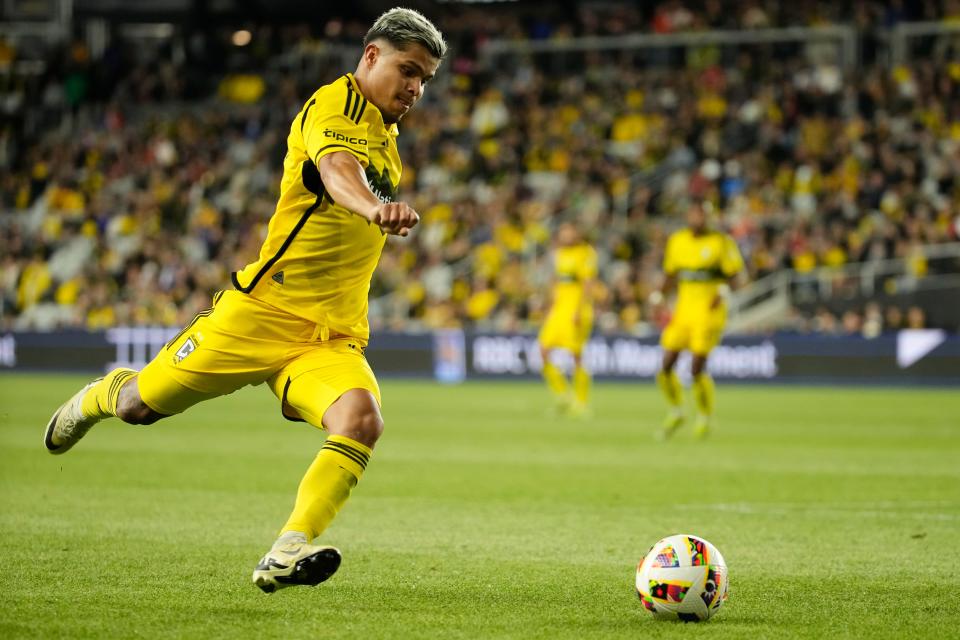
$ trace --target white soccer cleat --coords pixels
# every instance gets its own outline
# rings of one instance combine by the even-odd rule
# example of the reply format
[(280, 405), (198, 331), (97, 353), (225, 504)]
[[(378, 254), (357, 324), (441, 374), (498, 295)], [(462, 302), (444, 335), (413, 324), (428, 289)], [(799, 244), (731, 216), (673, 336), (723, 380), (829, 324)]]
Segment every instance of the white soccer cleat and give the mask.
[(338, 549), (330, 546), (319, 546), (298, 542), (293, 542), (271, 549), (260, 561), (253, 572), (252, 577), (253, 583), (267, 594), (283, 588), (300, 585), (315, 586), (331, 577), (337, 570), (341, 562), (341, 555)]
[[(49, 453), (57, 455), (64, 453), (74, 446), (89, 430), (100, 419), (84, 417), (81, 408), (82, 399), (87, 391), (100, 382), (103, 378), (98, 378), (85, 386), (60, 407), (53, 415), (47, 425), (44, 436), (44, 444)], [(61, 442), (58, 446), (53, 440), (54, 435)]]

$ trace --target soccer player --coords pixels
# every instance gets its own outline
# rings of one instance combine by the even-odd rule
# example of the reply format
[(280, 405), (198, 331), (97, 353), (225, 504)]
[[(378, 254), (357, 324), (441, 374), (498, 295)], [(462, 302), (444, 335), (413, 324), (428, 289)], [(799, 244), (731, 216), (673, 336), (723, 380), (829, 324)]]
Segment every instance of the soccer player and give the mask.
[(706, 366), (710, 352), (720, 341), (726, 318), (726, 297), (734, 280), (743, 268), (743, 261), (735, 241), (728, 235), (713, 229), (708, 225), (708, 203), (693, 202), (687, 212), (687, 227), (674, 233), (668, 238), (663, 260), (664, 281), (662, 287), (651, 295), (651, 302), (661, 304), (674, 285), (678, 283), (678, 294), (673, 316), (661, 336), (663, 355), (662, 369), (657, 376), (657, 382), (670, 407), (660, 435), (665, 438), (671, 436), (684, 422), (681, 383), (674, 369), (680, 352), (688, 349), (692, 356), (692, 385), (697, 411), (695, 435), (702, 438), (707, 435), (712, 425), (714, 410), (715, 386)]
[(415, 11), (397, 8), (382, 14), (365, 36), (362, 56), (354, 74), (347, 74), (315, 91), (294, 119), (289, 133), (279, 200), (258, 258), (232, 276), (233, 289), (215, 294), (211, 308), (198, 314), (141, 372), (120, 368), (87, 385), (58, 409), (47, 425), (44, 440), (49, 453), (62, 454), (75, 445), (97, 421), (113, 416), (131, 424), (149, 424), (208, 399), (265, 381), (279, 400), (283, 416), (327, 430), (328, 437), (300, 483), (293, 510), (274, 545), (254, 568), (253, 582), (267, 593), (292, 585), (316, 585), (333, 575), (342, 560), (336, 547), (313, 545), (313, 540), (327, 528), (360, 479), (383, 428), (378, 384), (363, 354), (369, 335), (367, 316), (369, 284), (388, 234), (406, 236), (420, 219), (415, 209), (395, 199), (402, 169), (397, 146), (398, 122), (421, 97), (447, 50), (443, 36), (431, 22)]
[[(582, 352), (591, 332), (593, 320), (592, 292), (597, 272), (597, 258), (595, 250), (582, 239), (577, 228), (572, 223), (562, 223), (557, 231), (554, 264), (555, 272), (551, 305), (538, 338), (543, 366), (543, 376), (556, 401), (560, 410), (574, 416), (587, 415), (590, 385), (590, 374), (582, 364)], [(565, 374), (549, 359), (554, 349), (567, 350), (574, 358), (574, 368), (572, 379), (573, 393)]]

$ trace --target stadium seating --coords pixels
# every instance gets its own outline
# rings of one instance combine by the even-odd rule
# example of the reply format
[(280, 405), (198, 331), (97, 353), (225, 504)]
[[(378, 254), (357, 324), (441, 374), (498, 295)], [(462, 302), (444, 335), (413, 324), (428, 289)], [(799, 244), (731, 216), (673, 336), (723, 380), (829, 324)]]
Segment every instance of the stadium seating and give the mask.
[[(793, 25), (788, 9), (772, 16), (758, 3), (746, 3), (736, 15), (716, 14), (709, 2), (698, 12), (665, 2), (648, 12), (626, 10), (533, 24), (520, 15), (500, 14), (469, 34), (450, 31), (461, 52), (402, 126), (401, 144), (405, 165), (401, 196), (421, 212), (424, 225), (408, 240), (392, 241), (371, 290), (373, 327), (421, 329), (462, 325), (501, 330), (533, 329), (545, 313), (551, 231), (562, 218), (579, 222), (598, 249), (601, 266), (597, 329), (606, 332), (653, 332), (661, 321), (644, 302), (656, 282), (665, 236), (679, 224), (689, 194), (710, 199), (741, 247), (752, 280), (786, 269), (802, 274), (859, 262), (903, 259), (914, 279), (957, 268), (956, 260), (934, 263), (924, 258), (922, 247), (958, 241), (960, 234), (957, 169), (960, 129), (955, 107), (960, 85), (960, 66), (927, 59), (892, 67), (872, 59), (852, 74), (793, 49), (773, 67), (763, 47), (726, 52), (704, 50), (683, 60), (636, 66), (589, 54), (576, 61), (578, 74), (546, 75), (540, 57), (520, 58), (510, 70), (485, 69), (476, 62), (483, 39), (494, 33), (527, 38)], [(182, 324), (207, 305), (213, 292), (229, 282), (229, 273), (254, 257), (276, 198), (287, 127), (313, 87), (336, 76), (307, 78), (286, 66), (291, 51), (307, 49), (310, 39), (302, 34), (246, 63), (252, 72), (213, 68), (198, 76), (164, 59), (129, 65), (114, 48), (95, 61), (80, 43), (59, 52), (58, 72), (21, 90), (41, 98), (39, 113), (18, 116), (30, 135), (4, 127), (1, 149), (0, 327), (36, 328)], [(925, 308), (881, 307), (856, 297), (852, 304), (800, 304), (783, 326), (802, 330), (865, 333), (929, 323)], [(900, 19), (867, 2), (852, 16), (821, 2), (823, 20), (880, 26)], [(8, 44), (0, 58), (16, 59)]]

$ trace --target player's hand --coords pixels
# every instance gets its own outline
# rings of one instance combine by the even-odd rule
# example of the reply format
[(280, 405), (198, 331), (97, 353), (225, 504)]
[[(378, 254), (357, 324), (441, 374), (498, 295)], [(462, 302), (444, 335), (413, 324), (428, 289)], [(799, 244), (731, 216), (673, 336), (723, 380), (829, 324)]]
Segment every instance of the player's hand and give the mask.
[(716, 310), (721, 305), (723, 301), (723, 296), (719, 295), (715, 295), (710, 304), (710, 310)]
[(374, 211), (371, 221), (387, 233), (392, 235), (407, 236), (411, 228), (418, 224), (420, 218), (416, 211), (405, 203), (401, 202), (381, 203)]

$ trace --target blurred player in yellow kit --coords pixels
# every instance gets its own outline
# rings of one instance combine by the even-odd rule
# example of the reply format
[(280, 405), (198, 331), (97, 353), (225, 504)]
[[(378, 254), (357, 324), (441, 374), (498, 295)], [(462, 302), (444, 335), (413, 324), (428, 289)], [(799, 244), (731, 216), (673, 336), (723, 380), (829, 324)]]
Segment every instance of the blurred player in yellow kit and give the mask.
[(714, 413), (715, 387), (706, 365), (711, 350), (719, 344), (726, 320), (726, 298), (732, 282), (743, 269), (743, 260), (735, 242), (730, 236), (711, 228), (708, 223), (708, 203), (694, 202), (687, 211), (687, 227), (672, 234), (668, 239), (663, 259), (664, 283), (651, 297), (654, 304), (660, 304), (676, 283), (678, 287), (676, 306), (670, 322), (661, 335), (663, 354), (662, 370), (657, 374), (657, 382), (670, 407), (661, 435), (668, 438), (684, 423), (681, 383), (674, 369), (680, 352), (688, 349), (692, 356), (692, 387), (697, 410), (695, 436), (705, 437), (711, 428)]
[[(592, 330), (593, 318), (593, 287), (597, 272), (597, 258), (595, 250), (581, 238), (579, 231), (573, 224), (563, 222), (558, 229), (556, 239), (557, 247), (554, 256), (554, 280), (551, 305), (538, 338), (543, 366), (543, 375), (561, 410), (575, 416), (585, 415), (589, 407), (590, 375), (582, 364), (582, 352)], [(572, 393), (566, 376), (550, 359), (551, 352), (556, 349), (568, 350), (574, 358), (574, 369), (572, 377)]]
[[(368, 290), (388, 234), (405, 236), (420, 220), (416, 210), (395, 199), (402, 169), (397, 147), (398, 122), (421, 97), (426, 83), (434, 76), (447, 48), (442, 36), (432, 23), (414, 10), (394, 9), (384, 13), (367, 33), (358, 69), (317, 90), (291, 122), (279, 199), (258, 259), (232, 275), (234, 290), (217, 293), (212, 308), (200, 313), (143, 370), (117, 369), (86, 386), (57, 410), (47, 425), (43, 441), (50, 453), (61, 454), (73, 447), (97, 421), (113, 416), (132, 424), (149, 424), (210, 398), (231, 393), (246, 385), (267, 383), (278, 399), (283, 416), (328, 430), (328, 437), (300, 483), (294, 507), (276, 542), (254, 569), (253, 582), (267, 593), (292, 585), (315, 585), (329, 578), (341, 564), (337, 548), (312, 544), (338, 513), (362, 475), (383, 428), (378, 384), (363, 354), (368, 338)], [(262, 463), (265, 470), (288, 463), (265, 450)], [(227, 419), (223, 438), (230, 438)]]

